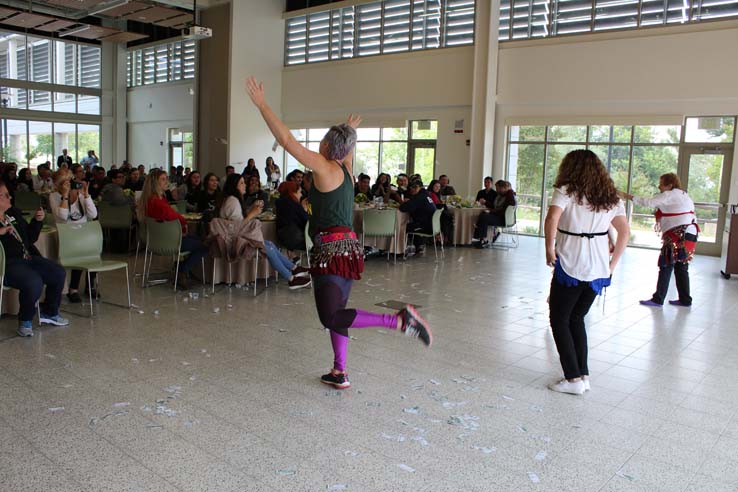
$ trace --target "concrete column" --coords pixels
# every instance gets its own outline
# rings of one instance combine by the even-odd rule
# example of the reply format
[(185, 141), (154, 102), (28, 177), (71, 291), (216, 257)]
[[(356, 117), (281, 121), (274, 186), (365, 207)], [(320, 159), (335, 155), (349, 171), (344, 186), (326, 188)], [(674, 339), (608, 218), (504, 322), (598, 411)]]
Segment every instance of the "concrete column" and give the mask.
[[(467, 187), (471, 191), (481, 188), (483, 177), (492, 173), (493, 164), (494, 124), (495, 118), (497, 75), (498, 41), (497, 36), (499, 24), (499, 0), (493, 0), (489, 2), (477, 2), (477, 7), (475, 31), (475, 51), (472, 108), (471, 145), (469, 169)], [(495, 170), (499, 167), (494, 164)]]

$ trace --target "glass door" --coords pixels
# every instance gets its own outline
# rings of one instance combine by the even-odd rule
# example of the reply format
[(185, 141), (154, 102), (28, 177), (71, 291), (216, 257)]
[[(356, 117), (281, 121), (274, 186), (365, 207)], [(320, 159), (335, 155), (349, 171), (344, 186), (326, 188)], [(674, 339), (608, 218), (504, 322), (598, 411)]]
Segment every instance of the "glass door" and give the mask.
[(732, 146), (727, 146), (718, 145), (713, 147), (688, 145), (683, 148), (680, 172), (684, 186), (695, 204), (695, 211), (700, 230), (697, 253), (716, 256), (720, 255), (728, 199), (732, 158)]
[(413, 142), (408, 145), (408, 153), (409, 159), (407, 175), (420, 174), (422, 181), (426, 187), (434, 177), (435, 167), (435, 153), (436, 147), (435, 142)]

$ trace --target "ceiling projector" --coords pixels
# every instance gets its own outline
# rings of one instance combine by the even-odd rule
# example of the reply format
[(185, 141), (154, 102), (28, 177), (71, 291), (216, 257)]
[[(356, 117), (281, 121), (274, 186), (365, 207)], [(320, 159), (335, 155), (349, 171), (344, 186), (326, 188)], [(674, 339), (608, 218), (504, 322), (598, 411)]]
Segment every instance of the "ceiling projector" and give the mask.
[(212, 37), (212, 29), (207, 27), (193, 25), (182, 30), (182, 38), (190, 40), (200, 40), (207, 39)]

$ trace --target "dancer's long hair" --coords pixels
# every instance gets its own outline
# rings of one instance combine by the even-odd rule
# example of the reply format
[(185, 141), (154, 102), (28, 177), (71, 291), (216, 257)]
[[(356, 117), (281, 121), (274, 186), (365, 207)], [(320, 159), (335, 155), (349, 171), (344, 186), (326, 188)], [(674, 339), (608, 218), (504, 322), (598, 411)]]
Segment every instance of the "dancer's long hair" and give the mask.
[(570, 152), (565, 156), (560, 165), (558, 175), (554, 184), (554, 188), (567, 187), (567, 194), (576, 197), (578, 203), (582, 205), (582, 200), (586, 199), (591, 209), (596, 212), (603, 210), (610, 210), (619, 203), (619, 198), (614, 184), (607, 170), (595, 153), (589, 150), (578, 149)]
[(156, 168), (150, 171), (146, 177), (142, 188), (142, 192), (136, 208), (136, 212), (140, 223), (143, 223), (146, 217), (146, 211), (148, 202), (151, 197), (160, 197), (164, 194), (164, 190), (159, 189), (158, 180), (162, 174), (166, 175), (166, 171)]

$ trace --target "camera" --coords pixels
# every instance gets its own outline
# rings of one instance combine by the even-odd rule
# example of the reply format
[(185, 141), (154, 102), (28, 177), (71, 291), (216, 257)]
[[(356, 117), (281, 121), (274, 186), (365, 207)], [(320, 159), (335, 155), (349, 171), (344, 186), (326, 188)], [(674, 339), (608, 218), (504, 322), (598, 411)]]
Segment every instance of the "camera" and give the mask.
[(80, 189), (82, 188), (82, 184), (76, 181), (72, 180), (71, 183), (71, 189), (74, 190)]

